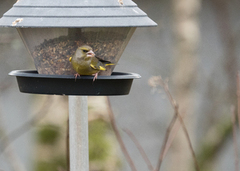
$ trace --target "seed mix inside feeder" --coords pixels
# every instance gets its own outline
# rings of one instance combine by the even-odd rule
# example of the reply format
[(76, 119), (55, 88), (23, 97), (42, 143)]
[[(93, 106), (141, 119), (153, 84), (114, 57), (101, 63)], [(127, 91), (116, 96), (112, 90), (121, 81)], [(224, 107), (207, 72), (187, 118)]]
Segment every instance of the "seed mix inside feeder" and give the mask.
[[(54, 75), (72, 75), (76, 73), (72, 68), (71, 64), (69, 61), (69, 57), (73, 56), (77, 48), (84, 45), (87, 45), (93, 48), (93, 50), (97, 57), (103, 60), (109, 61), (116, 64), (120, 58), (122, 53), (131, 37), (135, 29), (136, 28), (129, 28), (124, 28), (53, 28), (18, 28), (19, 32), (25, 43), (32, 57), (33, 57), (36, 68), (39, 74)], [(98, 75), (111, 75), (112, 71), (115, 66), (107, 66), (107, 71), (103, 71)], [(36, 40), (33, 35), (37, 33), (36, 32), (42, 36)]]

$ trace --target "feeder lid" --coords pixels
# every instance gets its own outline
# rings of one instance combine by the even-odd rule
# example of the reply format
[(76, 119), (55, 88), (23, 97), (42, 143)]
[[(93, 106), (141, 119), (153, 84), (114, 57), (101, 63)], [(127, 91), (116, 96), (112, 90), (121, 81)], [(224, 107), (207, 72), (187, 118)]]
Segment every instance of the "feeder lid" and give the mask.
[(153, 26), (157, 26), (157, 24), (147, 16), (147, 14), (140, 9), (133, 1), (129, 0), (122, 0), (123, 4), (119, 2), (121, 0), (18, 0), (9, 11), (6, 12), (0, 20), (0, 26), (9, 27), (68, 27), (66, 28), (75, 27), (136, 27)]

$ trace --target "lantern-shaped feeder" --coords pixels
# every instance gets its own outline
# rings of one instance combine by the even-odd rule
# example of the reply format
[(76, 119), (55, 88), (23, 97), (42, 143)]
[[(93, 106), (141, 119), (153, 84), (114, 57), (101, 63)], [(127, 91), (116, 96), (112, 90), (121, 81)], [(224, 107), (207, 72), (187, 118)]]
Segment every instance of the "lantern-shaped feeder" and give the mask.
[(108, 66), (106, 71), (101, 71), (97, 80), (93, 83), (93, 76), (82, 76), (75, 80), (73, 75), (77, 72), (73, 70), (69, 59), (75, 52), (78, 47), (84, 45), (88, 45), (92, 47), (96, 55), (103, 60), (106, 60), (116, 64), (120, 58), (133, 33), (137, 27), (150, 26), (156, 26), (156, 23), (151, 20), (132, 0), (124, 0), (121, 3), (116, 0), (102, 0), (98, 1), (92, 0), (33, 0), (19, 0), (10, 10), (6, 12), (0, 20), (0, 26), (9, 27), (16, 27), (27, 49), (34, 61), (37, 71), (15, 71), (9, 74), (17, 76), (19, 87), (21, 92), (46, 94), (87, 95), (119, 95), (128, 94), (132, 83), (132, 79), (141, 77), (137, 74), (129, 73), (111, 73), (116, 65)]
[[(22, 39), (34, 61), (37, 71), (27, 70), (13, 71), (9, 74), (16, 76), (20, 91), (24, 93), (69, 95), (69, 139), (70, 171), (89, 171), (88, 144), (88, 114), (87, 95), (125, 95), (129, 93), (134, 78), (140, 78), (139, 74), (118, 72), (112, 72), (115, 66), (111, 66), (105, 71), (98, 74), (100, 75), (93, 83), (93, 76), (86, 76), (82, 75), (76, 79), (74, 76), (75, 72), (72, 68), (69, 58), (73, 55), (78, 47), (84, 45), (91, 46), (98, 57), (116, 64), (121, 56), (131, 37), (137, 27), (150, 26), (158, 25), (150, 19), (143, 11), (139, 9), (135, 3), (130, 0), (51, 0), (18, 0), (10, 10), (6, 12), (0, 20), (0, 26), (17, 28)], [(74, 96), (76, 95), (86, 95), (84, 96)]]

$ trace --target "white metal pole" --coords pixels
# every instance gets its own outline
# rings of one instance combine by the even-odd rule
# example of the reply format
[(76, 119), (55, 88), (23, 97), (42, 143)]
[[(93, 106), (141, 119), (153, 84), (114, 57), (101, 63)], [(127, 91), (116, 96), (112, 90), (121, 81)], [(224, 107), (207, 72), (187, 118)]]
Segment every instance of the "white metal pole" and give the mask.
[(69, 96), (69, 138), (70, 166), (70, 171), (89, 171), (89, 158), (88, 137), (88, 111), (87, 96)]

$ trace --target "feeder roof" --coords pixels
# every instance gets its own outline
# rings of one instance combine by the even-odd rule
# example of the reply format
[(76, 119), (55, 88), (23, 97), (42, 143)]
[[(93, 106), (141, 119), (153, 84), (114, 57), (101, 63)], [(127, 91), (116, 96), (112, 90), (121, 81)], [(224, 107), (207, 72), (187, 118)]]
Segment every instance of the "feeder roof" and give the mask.
[(148, 17), (147, 14), (140, 9), (138, 7), (133, 1), (129, 0), (122, 0), (123, 4), (121, 4), (116, 0), (18, 0), (9, 11), (6, 12), (0, 20), (0, 26), (11, 27), (135, 27), (154, 26), (158, 25)]

